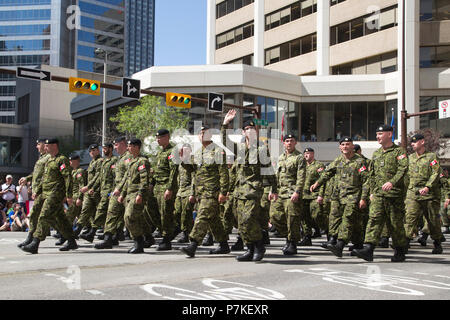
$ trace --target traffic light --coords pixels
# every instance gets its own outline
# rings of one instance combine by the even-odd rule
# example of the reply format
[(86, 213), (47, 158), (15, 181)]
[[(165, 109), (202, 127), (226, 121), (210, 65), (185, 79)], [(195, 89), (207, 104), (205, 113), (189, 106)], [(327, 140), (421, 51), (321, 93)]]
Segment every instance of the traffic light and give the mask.
[(186, 108), (191, 108), (191, 96), (177, 93), (172, 93), (168, 92), (167, 94), (166, 92), (166, 105), (169, 106), (179, 107)]
[(100, 95), (100, 81), (97, 81), (93, 80), (74, 77), (70, 77), (69, 80), (69, 91), (74, 92), (85, 94), (96, 95)]

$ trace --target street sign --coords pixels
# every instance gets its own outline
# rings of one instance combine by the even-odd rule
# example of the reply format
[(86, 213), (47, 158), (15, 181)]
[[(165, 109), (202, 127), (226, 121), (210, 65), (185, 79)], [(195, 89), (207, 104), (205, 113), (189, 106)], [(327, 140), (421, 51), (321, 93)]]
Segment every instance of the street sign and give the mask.
[(215, 112), (223, 112), (224, 95), (219, 93), (210, 93), (212, 92), (208, 93), (208, 111)]
[(445, 100), (440, 102), (439, 103), (439, 119), (443, 119), (448, 118), (450, 117), (450, 100)]
[(128, 78), (122, 78), (122, 97), (125, 98), (140, 99), (140, 80)]
[(28, 68), (18, 67), (16, 72), (16, 76), (19, 78), (23, 78), (42, 81), (51, 81), (51, 74), (50, 72), (41, 70)]
[(268, 126), (268, 121), (263, 119), (255, 119), (257, 118), (253, 119), (253, 121), (256, 125), (263, 126)]

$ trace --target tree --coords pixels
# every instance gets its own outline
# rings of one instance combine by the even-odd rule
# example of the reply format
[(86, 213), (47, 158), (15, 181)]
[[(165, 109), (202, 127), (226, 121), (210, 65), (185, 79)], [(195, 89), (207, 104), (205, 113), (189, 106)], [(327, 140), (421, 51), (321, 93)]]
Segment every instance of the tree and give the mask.
[(417, 130), (408, 134), (408, 141), (407, 150), (408, 154), (414, 153), (411, 144), (411, 140), (413, 135), (418, 134), (422, 134), (425, 138), (425, 148), (427, 152), (434, 152), (438, 156), (443, 155), (445, 151), (446, 146), (446, 142), (442, 138), (440, 132), (437, 131), (430, 128), (424, 128), (426, 129)]

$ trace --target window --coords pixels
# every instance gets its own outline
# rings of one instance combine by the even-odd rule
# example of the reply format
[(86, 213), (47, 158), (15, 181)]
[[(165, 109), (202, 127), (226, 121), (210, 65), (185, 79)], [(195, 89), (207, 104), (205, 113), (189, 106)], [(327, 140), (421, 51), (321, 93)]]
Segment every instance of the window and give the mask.
[(300, 141), (310, 141), (314, 140), (314, 137), (317, 137), (317, 104), (301, 104), (301, 132)]
[(446, 0), (420, 0), (420, 21), (435, 21), (450, 20), (450, 3)]
[(351, 102), (351, 136), (354, 141), (365, 141), (368, 139), (367, 130), (367, 103), (363, 102)]
[(428, 47), (420, 47), (420, 68), (429, 68), (433, 67), (436, 68), (440, 67), (447, 68), (450, 66), (450, 46), (432, 46)]
[[(21, 138), (2, 136), (0, 139), (0, 166), (17, 166), (21, 164), (21, 158), (22, 140)], [(7, 117), (2, 116), (0, 122), (5, 123), (11, 123), (6, 119), (2, 118), (12, 118), (5, 116)], [(6, 120), (5, 122), (2, 120)]]
[(284, 43), (277, 47), (265, 50), (266, 55), (265, 64), (267, 65), (273, 63), (291, 58), (299, 55), (308, 53), (317, 50), (317, 43), (316, 34), (312, 34), (307, 36)]
[(381, 125), (385, 123), (385, 112), (384, 103), (382, 102), (369, 102), (368, 105), (368, 124), (369, 140), (376, 140), (376, 128)]
[(242, 8), (254, 2), (254, 0), (226, 0), (216, 5), (216, 15), (217, 19)]

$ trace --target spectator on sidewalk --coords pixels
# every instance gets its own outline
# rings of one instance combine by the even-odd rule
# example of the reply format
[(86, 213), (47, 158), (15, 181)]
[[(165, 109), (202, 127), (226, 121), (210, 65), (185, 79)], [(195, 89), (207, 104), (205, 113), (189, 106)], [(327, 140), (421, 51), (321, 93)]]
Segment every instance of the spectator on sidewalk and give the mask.
[(14, 211), (11, 213), (9, 213), (13, 215), (10, 218), (10, 227), (11, 231), (26, 231), (29, 227), (29, 221), (26, 215), (23, 210), (22, 206), (18, 203), (17, 202), (14, 206)]
[(21, 206), (22, 210), (25, 214), (26, 216), (27, 212), (26, 203), (29, 199), (28, 194), (28, 188), (26, 180), (25, 180), (16, 188), (18, 197), (18, 204)]
[(16, 187), (12, 182), (13, 179), (11, 175), (7, 175), (6, 178), (6, 183), (5, 183), (1, 186), (1, 190), (0, 193), (1, 197), (0, 201), (5, 205), (8, 201), (14, 201), (16, 198)]
[(12, 208), (12, 203), (11, 201), (7, 201), (6, 206), (1, 211), (2, 218), (3, 222), (2, 226), (0, 227), (0, 231), (10, 231), (11, 224), (10, 217), (12, 217), (13, 214), (14, 216), (14, 212)]

